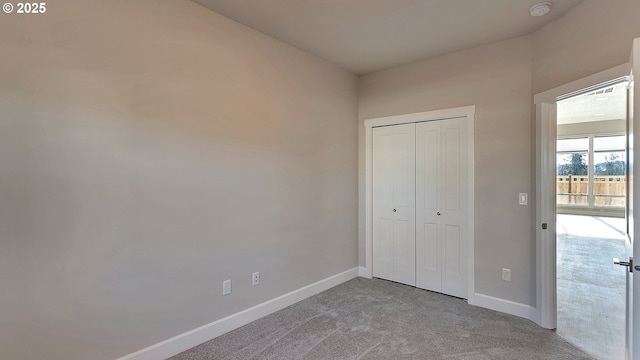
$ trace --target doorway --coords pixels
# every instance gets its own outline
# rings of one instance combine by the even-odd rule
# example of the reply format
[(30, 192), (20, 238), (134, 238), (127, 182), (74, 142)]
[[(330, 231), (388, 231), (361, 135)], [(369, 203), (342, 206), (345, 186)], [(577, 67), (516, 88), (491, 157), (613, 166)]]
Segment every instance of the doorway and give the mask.
[[(533, 320), (544, 327), (557, 330), (560, 334), (584, 348), (599, 359), (616, 359), (624, 356), (625, 325), (614, 324), (615, 318), (621, 315), (623, 324), (626, 320), (624, 310), (618, 312), (600, 296), (597, 290), (613, 298), (617, 291), (604, 289), (617, 282), (605, 279), (607, 273), (613, 272), (613, 277), (622, 281), (622, 295), (614, 299), (625, 310), (625, 282), (628, 277), (613, 264), (612, 257), (625, 258), (625, 251), (615, 250), (616, 239), (627, 245), (625, 212), (626, 192), (626, 159), (627, 139), (626, 108), (628, 69), (624, 66), (619, 66), (535, 96), (537, 136), (536, 147), (538, 152), (536, 189), (538, 209), (535, 220), (542, 225), (536, 229), (537, 245), (537, 307)], [(608, 218), (613, 221), (614, 233), (597, 233), (597, 226), (606, 223)], [(615, 340), (607, 347), (602, 341), (614, 338), (618, 330), (622, 347)], [(612, 330), (616, 325), (621, 329)]]
[(625, 269), (613, 264), (612, 258), (624, 259), (626, 226), (625, 214), (626, 196), (626, 149), (627, 145), (626, 124), (627, 94), (626, 81), (621, 81), (565, 98), (557, 102), (556, 185), (556, 265), (557, 333), (596, 358), (605, 360), (624, 359), (625, 333), (625, 302), (626, 280)]
[(467, 298), (467, 241), (469, 225), (467, 221), (468, 208), (467, 193), (469, 178), (472, 174), (468, 170), (468, 145), (467, 120), (466, 117), (373, 127), (373, 276), (462, 298)]
[[(459, 277), (455, 289), (433, 289), (437, 291), (448, 292), (455, 296), (467, 298), (469, 303), (473, 303), (474, 297), (474, 252), (473, 211), (474, 207), (473, 160), (474, 142), (473, 131), (475, 106), (440, 110), (370, 119), (365, 120), (365, 243), (366, 267), (360, 269), (360, 275), (368, 278), (377, 277), (386, 278), (390, 275), (396, 278), (396, 260), (387, 259), (392, 266), (384, 267), (384, 262), (380, 255), (387, 255), (392, 254), (390, 250), (396, 242), (392, 229), (401, 229), (400, 225), (396, 227), (390, 225), (395, 218), (401, 220), (403, 209), (396, 207), (390, 207), (387, 215), (384, 211), (385, 205), (384, 197), (380, 198), (378, 192), (385, 189), (385, 179), (380, 173), (374, 176), (374, 172), (384, 168), (384, 164), (380, 163), (375, 167), (374, 160), (384, 162), (385, 156), (375, 156), (374, 151), (382, 149), (373, 146), (374, 142), (381, 144), (385, 141), (379, 136), (384, 135), (385, 129), (399, 129), (398, 133), (401, 138), (404, 126), (394, 127), (403, 124), (412, 124), (408, 127), (418, 128), (413, 137), (420, 143), (433, 145), (434, 141), (419, 140), (425, 135), (439, 133), (446, 154), (457, 154), (458, 157), (466, 159), (463, 166), (464, 174), (460, 174), (467, 179), (457, 187), (460, 192), (456, 193), (456, 200), (442, 203), (443, 209), (433, 208), (438, 223), (443, 223), (450, 220), (445, 214), (457, 215), (456, 219), (462, 222), (464, 231), (460, 231), (458, 244), (461, 251), (454, 251), (450, 248), (445, 249), (441, 246), (442, 252), (436, 251), (445, 255), (452, 253), (458, 254), (455, 266), (453, 261), (448, 261), (449, 267), (440, 267), (440, 279), (453, 274)], [(447, 193), (447, 200), (452, 200), (450, 188), (435, 190), (427, 187), (423, 188), (414, 186), (404, 187), (416, 191), (421, 199), (438, 199), (438, 195), (442, 190)], [(427, 149), (414, 146), (417, 150), (413, 163), (420, 162), (418, 170), (427, 163), (434, 152)], [(395, 280), (419, 286), (421, 276), (423, 275), (414, 262), (415, 271), (409, 271), (408, 281)], [(412, 258), (420, 263), (420, 253), (426, 253), (420, 250), (419, 243), (407, 248), (414, 249)], [(434, 181), (426, 181), (419, 171), (406, 179), (422, 179), (425, 184), (435, 185)], [(464, 203), (467, 210), (463, 214), (455, 213), (454, 203)], [(394, 240), (390, 242), (380, 241), (374, 241), (374, 237), (385, 234), (385, 228), (382, 224), (386, 226), (388, 238)], [(407, 247), (403, 245), (398, 248), (399, 259), (405, 258)], [(430, 126), (444, 126), (443, 124), (455, 125), (458, 130), (449, 129), (448, 125), (443, 129), (430, 129)], [(409, 218), (415, 220), (416, 214), (415, 195), (410, 197), (414, 205), (413, 208), (414, 214), (410, 214)], [(454, 137), (465, 144), (464, 148), (452, 146)], [(450, 161), (447, 166), (447, 171), (442, 170), (444, 175), (449, 173), (454, 162)], [(438, 179), (437, 183), (455, 184), (455, 181)], [(444, 231), (442, 236), (454, 237), (451, 232)], [(398, 271), (399, 278), (405, 278), (407, 274)], [(402, 144), (407, 145), (407, 142), (398, 142), (398, 149), (402, 149)], [(430, 191), (434, 193), (434, 197), (424, 197)], [(433, 244), (438, 244), (437, 237), (432, 237)], [(412, 278), (411, 273), (418, 275), (418, 279)], [(415, 226), (404, 227), (410, 230), (415, 228)], [(403, 161), (391, 161), (397, 165)], [(398, 238), (402, 238), (402, 232), (398, 232)], [(384, 252), (381, 246), (387, 245)], [(449, 231), (455, 226), (448, 226)], [(376, 187), (374, 178), (378, 179)], [(464, 131), (459, 131), (461, 125)], [(419, 216), (421, 222), (424, 216)], [(434, 262), (425, 261), (432, 265)], [(429, 208), (426, 203), (424, 209)], [(375, 141), (374, 137), (380, 137)], [(399, 155), (400, 160), (404, 157)], [(403, 191), (396, 194), (401, 195)], [(393, 197), (387, 196), (390, 200)], [(401, 240), (398, 244), (404, 243)], [(378, 201), (373, 200), (377, 197)], [(453, 271), (457, 269), (462, 271)]]
[(640, 282), (640, 277), (632, 275), (640, 270), (640, 265), (633, 264), (633, 258), (640, 259), (640, 242), (634, 241), (640, 225), (640, 217), (634, 215), (640, 206), (640, 197), (634, 195), (634, 179), (640, 176), (640, 167), (634, 166), (640, 147), (640, 123), (634, 119), (640, 111), (638, 83), (634, 81), (634, 75), (640, 73), (640, 38), (634, 39), (629, 63), (621, 65), (538, 94), (534, 95), (536, 134), (536, 198), (535, 263), (536, 285), (535, 308), (531, 309), (531, 319), (543, 328), (556, 329), (556, 155), (557, 128), (556, 121), (557, 102), (565, 98), (597, 88), (624, 80), (628, 80), (627, 141), (627, 166), (628, 200), (626, 206), (625, 258), (615, 262), (628, 270), (625, 275), (626, 282), (625, 331), (625, 359), (640, 359), (640, 331), (632, 331), (640, 328)]

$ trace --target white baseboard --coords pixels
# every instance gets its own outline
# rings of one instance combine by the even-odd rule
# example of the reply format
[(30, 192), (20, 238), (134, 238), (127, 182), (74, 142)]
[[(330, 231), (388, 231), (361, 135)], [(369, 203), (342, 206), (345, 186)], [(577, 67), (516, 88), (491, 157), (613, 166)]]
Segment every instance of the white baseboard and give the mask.
[(360, 268), (354, 268), (335, 275), (278, 297), (226, 317), (169, 339), (122, 357), (116, 360), (158, 360), (165, 359), (219, 336), (279, 310), (352, 279), (359, 275)]
[(536, 311), (532, 307), (528, 305), (507, 300), (486, 295), (477, 293), (468, 299), (469, 304), (505, 313), (528, 319), (530, 319), (531, 314)]
[(360, 266), (359, 268), (358, 266), (358, 275), (359, 277), (363, 277), (369, 279), (373, 278), (372, 277), (372, 272), (368, 268)]
[(538, 325), (542, 327), (543, 327), (541, 321), (541, 315), (537, 308), (531, 307), (530, 306), (530, 310), (529, 319)]

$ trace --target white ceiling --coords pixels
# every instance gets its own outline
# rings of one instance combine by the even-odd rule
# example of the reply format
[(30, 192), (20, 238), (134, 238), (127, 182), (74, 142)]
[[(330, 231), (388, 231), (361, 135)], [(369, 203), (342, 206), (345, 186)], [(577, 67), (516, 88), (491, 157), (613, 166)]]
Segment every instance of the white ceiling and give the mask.
[(584, 0), (549, 0), (553, 5), (551, 13), (537, 18), (529, 16), (529, 7), (541, 1), (535, 0), (191, 0), (205, 7), (291, 45), (332, 62), (356, 74), (364, 74), (412, 62), (531, 33), (562, 15)]
[(587, 122), (626, 119), (627, 103), (627, 97), (626, 82), (622, 82), (617, 84), (609, 86), (572, 97), (558, 102), (557, 109), (557, 124), (567, 124)]

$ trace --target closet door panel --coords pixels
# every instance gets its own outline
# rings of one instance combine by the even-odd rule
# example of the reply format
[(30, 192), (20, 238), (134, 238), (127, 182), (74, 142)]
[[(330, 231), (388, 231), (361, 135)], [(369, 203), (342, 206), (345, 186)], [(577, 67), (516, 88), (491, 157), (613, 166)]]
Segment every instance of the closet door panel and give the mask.
[(466, 119), (449, 119), (443, 120), (373, 128), (373, 276), (465, 298), (467, 298), (467, 190), (468, 172)]
[(441, 291), (442, 281), (441, 261), (439, 237), (437, 224), (431, 224), (423, 223), (423, 228), (417, 231), (416, 246), (416, 286), (420, 288), (436, 291)]
[(374, 259), (373, 276), (384, 279), (393, 280), (393, 248), (394, 226), (393, 220), (391, 219), (380, 218), (374, 225), (374, 236), (373, 249)]
[(417, 123), (416, 128), (416, 220), (417, 224), (416, 237), (416, 282), (418, 287), (462, 297), (466, 297), (466, 269), (467, 265), (466, 246), (466, 166), (466, 119), (449, 119), (445, 120)]
[(443, 126), (442, 163), (442, 194), (444, 197), (442, 202), (443, 206), (443, 210), (452, 211), (460, 211), (460, 189), (461, 183), (460, 174), (461, 176), (460, 151), (461, 142), (460, 135), (460, 129), (455, 127), (451, 127), (453, 120), (443, 121), (443, 125), (450, 125), (448, 126)]
[(373, 183), (374, 207), (373, 212), (374, 218), (373, 245), (373, 276), (378, 277), (415, 286), (415, 124), (406, 124), (376, 128), (373, 129)]
[(461, 236), (461, 227), (448, 225), (445, 227), (443, 239), (443, 263), (442, 292), (447, 294), (459, 297), (466, 298), (467, 294), (466, 250), (466, 244)]
[(394, 256), (393, 260), (394, 264), (394, 275), (393, 280), (408, 285), (415, 285), (415, 251), (414, 224), (412, 221), (398, 220), (395, 223), (394, 250), (393, 251)]
[(415, 124), (405, 124), (392, 126), (394, 133), (394, 206), (395, 226), (396, 232), (394, 238), (394, 281), (410, 285), (415, 285)]
[(441, 265), (441, 254), (439, 230), (439, 219), (438, 212), (441, 183), (441, 179), (439, 175), (441, 171), (440, 150), (440, 127), (438, 122), (424, 122), (416, 124), (416, 221), (417, 225), (416, 234), (416, 286), (435, 291), (441, 291), (441, 280), (442, 276)]
[(442, 172), (441, 176), (443, 185), (441, 195), (442, 213), (440, 226), (441, 231), (443, 271), (442, 278), (442, 291), (447, 294), (467, 298), (467, 245), (466, 240), (467, 218), (466, 206), (467, 192), (467, 146), (466, 119), (450, 119), (441, 121), (442, 142)]
[(373, 128), (373, 187), (374, 203), (373, 214), (374, 218), (373, 231), (373, 252), (374, 256), (373, 267), (373, 276), (385, 279), (393, 280), (393, 239), (394, 235), (393, 200), (394, 191), (393, 180), (393, 131), (385, 126), (384, 128)]
[(430, 210), (435, 211), (438, 207), (438, 196), (440, 185), (438, 176), (440, 164), (439, 158), (440, 148), (439, 150), (440, 136), (439, 131), (435, 123), (420, 123), (417, 125), (416, 146), (416, 154), (418, 165), (416, 170), (418, 189), (417, 187), (418, 204), (422, 211)]

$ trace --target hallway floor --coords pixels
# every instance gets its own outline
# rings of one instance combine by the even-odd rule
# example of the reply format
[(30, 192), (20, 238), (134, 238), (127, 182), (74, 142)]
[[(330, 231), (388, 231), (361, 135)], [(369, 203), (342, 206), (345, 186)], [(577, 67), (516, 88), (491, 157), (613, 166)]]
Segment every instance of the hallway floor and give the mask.
[(624, 236), (625, 220), (618, 218), (597, 217), (559, 214), (557, 220), (557, 298), (558, 304), (557, 333), (567, 340), (598, 359), (624, 359), (626, 268), (613, 264), (612, 257), (625, 258)]

